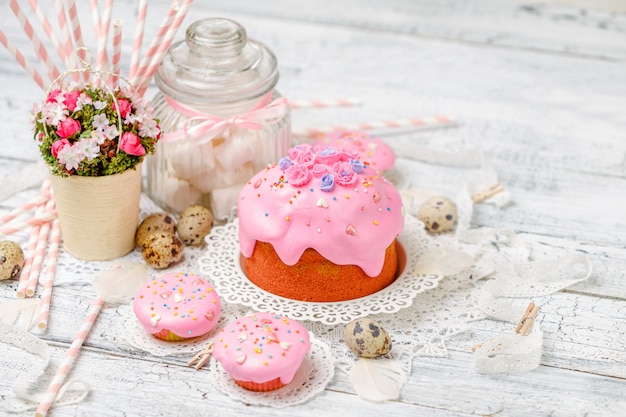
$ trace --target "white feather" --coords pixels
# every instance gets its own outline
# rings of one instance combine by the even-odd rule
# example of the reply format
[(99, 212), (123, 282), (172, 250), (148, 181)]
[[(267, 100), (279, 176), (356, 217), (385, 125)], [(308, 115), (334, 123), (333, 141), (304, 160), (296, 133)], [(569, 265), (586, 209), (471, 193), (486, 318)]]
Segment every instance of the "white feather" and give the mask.
[(149, 277), (148, 269), (144, 264), (133, 262), (124, 262), (108, 270), (102, 271), (98, 273), (93, 282), (93, 286), (99, 297), (108, 303), (129, 303)]
[(474, 264), (474, 259), (469, 255), (459, 250), (439, 247), (435, 247), (426, 250), (420, 257), (415, 266), (413, 273), (419, 275), (430, 275), (451, 276), (459, 273), (470, 267)]
[(436, 191), (427, 189), (409, 188), (401, 191), (401, 196), (405, 212), (414, 216), (417, 216), (420, 207), (425, 201), (434, 196), (441, 195), (441, 192)]
[(35, 314), (39, 307), (41, 299), (37, 298), (27, 298), (25, 299), (17, 299), (0, 303), (0, 322), (11, 325), (15, 325), (18, 321), (22, 323), (24, 330), (28, 331), (32, 327)]
[(399, 362), (387, 359), (374, 359), (360, 358), (349, 371), (349, 378), (352, 385), (356, 392), (361, 398), (372, 401), (380, 401), (393, 400), (398, 398), (401, 390), (407, 379), (406, 373), (402, 368)]

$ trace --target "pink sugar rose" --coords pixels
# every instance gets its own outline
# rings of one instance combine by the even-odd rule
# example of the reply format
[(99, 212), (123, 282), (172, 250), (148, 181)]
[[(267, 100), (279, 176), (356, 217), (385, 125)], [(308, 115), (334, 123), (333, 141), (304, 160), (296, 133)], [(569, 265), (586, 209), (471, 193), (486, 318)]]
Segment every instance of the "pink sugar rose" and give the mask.
[(127, 132), (122, 135), (119, 145), (120, 149), (126, 153), (130, 155), (139, 156), (143, 156), (146, 152), (140, 141), (140, 138), (135, 134), (131, 132)]
[(81, 125), (78, 121), (71, 118), (67, 118), (59, 123), (57, 129), (57, 134), (62, 138), (68, 138), (81, 131)]
[(315, 164), (311, 169), (312, 175), (317, 178), (321, 178), (321, 177), (329, 172), (329, 170), (327, 166), (323, 164)]
[(311, 153), (312, 151), (312, 147), (310, 144), (304, 143), (302, 144), (296, 145), (295, 147), (291, 148), (288, 150), (288, 154), (291, 160), (295, 161), (300, 153), (306, 153), (304, 154)]
[(56, 140), (52, 145), (51, 150), (52, 155), (56, 158), (58, 158), (58, 153), (66, 146), (70, 145), (70, 142), (66, 139)]
[(300, 152), (299, 152), (294, 162), (294, 163), (306, 166), (307, 168), (311, 168), (315, 165), (316, 159), (316, 155), (310, 151), (302, 151)]
[(73, 91), (66, 93), (64, 96), (64, 100), (63, 102), (67, 108), (71, 111), (75, 110), (78, 98), (80, 96), (80, 92), (78, 91)]
[(123, 99), (119, 99), (118, 98), (117, 103), (119, 110), (120, 115), (122, 118), (126, 118), (128, 114), (129, 114), (131, 110), (131, 106), (129, 102), (127, 100)]
[(357, 182), (358, 176), (354, 171), (350, 163), (348, 162), (337, 162), (333, 167), (333, 171), (335, 183), (339, 185), (346, 186), (351, 185)]
[(318, 153), (316, 159), (318, 163), (329, 165), (332, 165), (337, 162), (341, 159), (341, 154), (335, 148), (331, 147), (327, 147), (320, 149)]
[(46, 100), (47, 103), (53, 103), (57, 102), (57, 97), (63, 92), (59, 89), (53, 89), (49, 94)]
[(285, 172), (285, 176), (289, 183), (290, 184), (296, 187), (304, 186), (310, 182), (312, 178), (312, 174), (305, 165), (300, 165), (296, 164), (290, 166)]
[(343, 161), (356, 160), (360, 159), (360, 155), (358, 151), (354, 149), (348, 148), (345, 148), (341, 149), (341, 160)]

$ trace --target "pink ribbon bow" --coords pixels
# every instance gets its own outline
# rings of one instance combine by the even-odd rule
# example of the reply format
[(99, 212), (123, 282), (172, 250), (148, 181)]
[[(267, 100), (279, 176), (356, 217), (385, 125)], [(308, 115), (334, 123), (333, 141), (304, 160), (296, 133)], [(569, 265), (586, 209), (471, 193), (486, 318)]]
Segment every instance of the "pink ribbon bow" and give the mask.
[(199, 144), (205, 143), (211, 140), (220, 134), (230, 126), (235, 126), (245, 129), (259, 130), (263, 128), (264, 123), (272, 123), (281, 120), (289, 111), (288, 102), (283, 96), (269, 103), (272, 93), (268, 93), (249, 111), (243, 114), (233, 116), (229, 118), (224, 118), (200, 112), (165, 95), (165, 99), (172, 108), (180, 113), (189, 117), (186, 121), (182, 129), (165, 134), (163, 138), (165, 142), (187, 139), (192, 143)]

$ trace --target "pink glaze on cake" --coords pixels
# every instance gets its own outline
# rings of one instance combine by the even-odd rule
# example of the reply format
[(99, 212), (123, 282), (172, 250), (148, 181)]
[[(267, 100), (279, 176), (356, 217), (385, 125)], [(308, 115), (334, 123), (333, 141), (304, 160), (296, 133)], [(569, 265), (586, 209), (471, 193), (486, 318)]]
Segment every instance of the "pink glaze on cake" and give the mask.
[(301, 364), (303, 359), (310, 349), (310, 340), (308, 330), (295, 320), (271, 313), (263, 312), (251, 312), (227, 325), (215, 338), (213, 356), (232, 378), (239, 381), (250, 381), (256, 383), (263, 383), (279, 377), (282, 384), (290, 383)]
[(311, 248), (336, 265), (358, 265), (369, 277), (377, 276), (382, 270), (385, 257), (385, 251), (403, 229), (404, 221), (401, 198), (396, 188), (381, 176), (379, 172), (361, 161), (358, 153), (351, 150), (301, 144), (289, 150), (289, 155), (254, 176), (243, 188), (240, 194), (238, 214), (240, 248), (243, 256), (249, 258), (252, 254), (257, 240), (271, 244), (283, 263), (290, 266), (296, 264), (305, 250)]
[(191, 338), (204, 335), (211, 331), (217, 324), (221, 313), (221, 304), (220, 299), (210, 284), (204, 279), (192, 273), (175, 272), (165, 274), (147, 283), (140, 289), (133, 302), (134, 313), (148, 333), (157, 334), (164, 330), (168, 330), (182, 338)]
[(395, 163), (396, 157), (394, 151), (384, 141), (377, 137), (369, 135), (360, 131), (338, 130), (325, 135), (315, 140), (312, 145), (330, 146), (339, 149), (345, 148), (353, 150), (360, 154), (363, 161), (367, 163), (375, 170), (384, 171), (391, 169)]

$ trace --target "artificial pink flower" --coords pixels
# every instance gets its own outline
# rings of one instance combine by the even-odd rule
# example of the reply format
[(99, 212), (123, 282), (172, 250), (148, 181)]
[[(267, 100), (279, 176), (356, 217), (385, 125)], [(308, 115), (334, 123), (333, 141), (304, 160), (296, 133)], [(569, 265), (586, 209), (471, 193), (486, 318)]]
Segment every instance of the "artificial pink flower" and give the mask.
[(78, 91), (70, 91), (72, 92), (65, 93), (63, 102), (67, 108), (71, 111), (74, 111), (76, 108), (78, 97), (80, 96), (80, 92)]
[(119, 99), (118, 98), (117, 103), (119, 109), (119, 113), (122, 118), (125, 119), (131, 110), (131, 106), (129, 102), (127, 100), (123, 99)]
[(58, 158), (58, 154), (65, 146), (70, 145), (70, 142), (66, 139), (56, 140), (52, 145), (51, 150), (52, 155), (56, 158)]
[(81, 125), (78, 121), (71, 118), (67, 118), (59, 123), (57, 129), (57, 134), (62, 138), (68, 138), (72, 136), (81, 130)]
[(145, 155), (145, 148), (141, 145), (140, 138), (135, 134), (131, 132), (127, 132), (122, 135), (120, 141), (119, 146), (121, 150), (130, 155), (139, 156)]
[(46, 100), (47, 103), (56, 103), (57, 101), (57, 97), (63, 92), (59, 89), (53, 89), (49, 94)]

